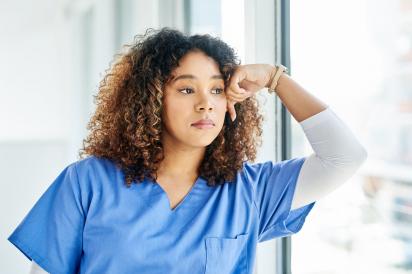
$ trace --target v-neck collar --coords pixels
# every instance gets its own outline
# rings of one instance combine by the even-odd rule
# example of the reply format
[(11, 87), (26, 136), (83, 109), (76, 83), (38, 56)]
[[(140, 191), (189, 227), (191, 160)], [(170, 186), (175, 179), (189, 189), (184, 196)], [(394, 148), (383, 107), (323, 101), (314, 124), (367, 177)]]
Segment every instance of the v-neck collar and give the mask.
[(184, 206), (184, 204), (188, 203), (195, 194), (194, 193), (202, 182), (202, 179), (199, 175), (188, 192), (180, 202), (173, 208), (170, 207), (170, 200), (166, 192), (155, 180), (149, 179), (148, 178), (149, 183), (154, 185), (154, 195), (161, 195), (161, 198), (167, 201), (167, 206), (166, 210), (170, 213), (172, 214), (177, 212), (180, 208)]

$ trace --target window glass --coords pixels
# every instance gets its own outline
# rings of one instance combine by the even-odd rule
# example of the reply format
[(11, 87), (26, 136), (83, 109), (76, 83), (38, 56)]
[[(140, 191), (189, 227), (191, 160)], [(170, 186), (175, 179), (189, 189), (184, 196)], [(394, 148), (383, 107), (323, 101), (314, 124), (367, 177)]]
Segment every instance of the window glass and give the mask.
[[(368, 151), (368, 159), (355, 176), (334, 192), (318, 201), (315, 211), (300, 233), (294, 236), (292, 242), (292, 273), (310, 274), (371, 273), (403, 274), (412, 272), (412, 64), (412, 1), (381, 1), (359, 0), (332, 1), (320, 0), (308, 1), (296, 0), (291, 2), (291, 62), (292, 76), (310, 92), (329, 105), (338, 116), (347, 123)], [(292, 117), (292, 156), (308, 155), (313, 152), (299, 124)]]

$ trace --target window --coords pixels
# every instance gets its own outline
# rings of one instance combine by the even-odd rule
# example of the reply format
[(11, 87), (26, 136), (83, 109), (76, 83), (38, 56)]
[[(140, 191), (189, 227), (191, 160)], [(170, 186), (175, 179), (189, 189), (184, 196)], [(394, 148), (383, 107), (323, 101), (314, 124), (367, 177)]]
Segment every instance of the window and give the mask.
[[(333, 193), (318, 202), (316, 212), (300, 233), (292, 238), (292, 269), (294, 273), (309, 274), (372, 273), (403, 274), (412, 272), (412, 76), (412, 5), (410, 1), (369, 1), (365, 0), (335, 1), (299, 1), (291, 1), (291, 60), (292, 76), (312, 93), (330, 105), (333, 109), (349, 126), (368, 150), (368, 160), (355, 176)], [(292, 156), (307, 154), (312, 151), (296, 121), (292, 121)]]

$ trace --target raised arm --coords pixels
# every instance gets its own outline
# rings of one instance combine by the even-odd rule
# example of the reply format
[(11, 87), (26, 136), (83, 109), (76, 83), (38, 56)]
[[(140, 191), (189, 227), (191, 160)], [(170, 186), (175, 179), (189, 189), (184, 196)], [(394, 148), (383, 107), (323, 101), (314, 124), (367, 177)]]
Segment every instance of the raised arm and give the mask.
[[(249, 64), (238, 66), (233, 75), (231, 76), (229, 84), (226, 89), (226, 93), (228, 100), (227, 109), (233, 121), (236, 117), (236, 113), (234, 107), (235, 104), (241, 102), (247, 98), (252, 96), (263, 88), (271, 86), (271, 80), (276, 72), (275, 66), (268, 64)], [(322, 111), (327, 108), (327, 105), (301, 87), (301, 86), (285, 73), (283, 72), (278, 80), (275, 90), (282, 102), (296, 120), (300, 122)]]
[(294, 118), (299, 122), (314, 152), (314, 153), (307, 157), (302, 167), (298, 180), (292, 204), (292, 209), (300, 207), (314, 201), (318, 200), (336, 189), (353, 176), (357, 170), (367, 158), (367, 151), (360, 143), (347, 125), (333, 112), (331, 108), (307, 91), (288, 75), (284, 72), (279, 79), (276, 89), (276, 93)]
[[(313, 95), (308, 92), (286, 73), (282, 73), (278, 81), (278, 83), (275, 89), (277, 95), (278, 95), (282, 102), (298, 123), (326, 109), (329, 106)], [(272, 74), (274, 71), (272, 69)]]
[(318, 200), (339, 187), (351, 177), (352, 177), (368, 156), (366, 151), (346, 124), (338, 118), (331, 108), (327, 109), (302, 121), (300, 124), (314, 152), (307, 157), (301, 168), (298, 179), (292, 204), (292, 209), (298, 208), (305, 205)]
[[(275, 90), (276, 94), (291, 114), (301, 125), (309, 142), (314, 150), (313, 154), (307, 157), (301, 169), (296, 187), (292, 205), (292, 210), (319, 199), (334, 190), (350, 178), (367, 158), (367, 152), (351, 131), (327, 105), (306, 90), (295, 81), (288, 74), (283, 72), (278, 80)], [(252, 64), (239, 66), (231, 78), (230, 83), (226, 91), (228, 99), (228, 110), (233, 120), (236, 116), (234, 104), (240, 102), (253, 95), (264, 87), (269, 87), (276, 72), (275, 66), (268, 64)]]

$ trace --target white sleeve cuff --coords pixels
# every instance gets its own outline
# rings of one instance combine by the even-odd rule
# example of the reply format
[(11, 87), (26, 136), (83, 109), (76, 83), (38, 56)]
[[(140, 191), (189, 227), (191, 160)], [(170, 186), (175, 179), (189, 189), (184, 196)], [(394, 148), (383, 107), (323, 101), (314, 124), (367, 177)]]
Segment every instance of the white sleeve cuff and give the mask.
[(332, 118), (330, 117), (335, 115), (331, 109), (329, 108), (331, 107), (327, 107), (326, 109), (304, 120), (300, 122), (300, 126), (301, 125), (303, 129), (307, 129), (312, 128), (312, 127), (325, 121)]

